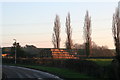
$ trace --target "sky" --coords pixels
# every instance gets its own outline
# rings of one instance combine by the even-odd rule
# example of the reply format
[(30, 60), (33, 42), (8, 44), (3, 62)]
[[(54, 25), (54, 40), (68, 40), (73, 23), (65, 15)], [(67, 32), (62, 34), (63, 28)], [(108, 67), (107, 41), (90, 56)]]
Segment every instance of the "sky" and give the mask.
[(64, 45), (66, 39), (65, 26), (65, 19), (69, 11), (71, 16), (72, 37), (72, 39), (75, 45), (75, 43), (81, 44), (84, 43), (83, 32), (84, 21), (86, 10), (88, 10), (91, 17), (91, 21), (92, 33), (91, 38), (92, 36), (92, 41), (93, 41), (100, 46), (108, 46), (108, 48), (114, 48), (114, 43), (112, 35), (112, 16), (115, 11), (115, 9), (118, 5), (118, 1), (111, 2), (105, 1), (107, 2), (97, 2), (93, 1), (91, 2), (4, 2), (0, 3), (0, 17), (2, 17), (0, 20), (0, 26), (1, 32), (0, 34), (2, 39), (1, 44), (2, 47), (11, 46), (13, 46), (12, 45), (14, 41), (13, 39), (16, 39), (18, 43), (19, 42), (21, 46), (25, 46), (26, 44), (30, 45), (34, 45), (39, 48), (51, 48), (53, 47), (52, 40), (52, 36), (54, 24), (54, 22), (56, 14), (59, 15), (61, 24), (61, 33), (60, 35), (61, 39), (61, 43), (60, 47), (62, 48), (66, 47)]

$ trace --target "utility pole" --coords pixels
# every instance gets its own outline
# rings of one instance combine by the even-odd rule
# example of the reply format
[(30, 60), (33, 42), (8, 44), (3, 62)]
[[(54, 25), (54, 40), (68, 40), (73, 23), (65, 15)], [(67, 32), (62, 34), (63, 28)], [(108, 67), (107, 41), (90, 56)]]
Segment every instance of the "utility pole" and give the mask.
[(14, 42), (15, 50), (15, 63), (16, 65), (16, 61), (17, 49), (17, 40), (16, 39), (12, 39), (16, 42)]

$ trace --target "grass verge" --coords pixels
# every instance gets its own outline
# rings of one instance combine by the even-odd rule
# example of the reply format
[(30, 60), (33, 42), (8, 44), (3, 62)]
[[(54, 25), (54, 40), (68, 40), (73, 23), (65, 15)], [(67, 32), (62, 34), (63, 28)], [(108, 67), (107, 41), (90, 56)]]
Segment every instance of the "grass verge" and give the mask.
[(64, 79), (66, 79), (70, 78), (68, 79), (73, 78), (78, 78), (85, 79), (90, 80), (88, 79), (92, 79), (94, 78), (85, 74), (82, 74), (78, 72), (71, 70), (61, 68), (51, 67), (42, 66), (34, 65), (30, 65), (16, 64), (4, 64), (7, 65), (18, 66), (30, 68), (39, 70), (51, 73), (56, 75), (59, 76)]

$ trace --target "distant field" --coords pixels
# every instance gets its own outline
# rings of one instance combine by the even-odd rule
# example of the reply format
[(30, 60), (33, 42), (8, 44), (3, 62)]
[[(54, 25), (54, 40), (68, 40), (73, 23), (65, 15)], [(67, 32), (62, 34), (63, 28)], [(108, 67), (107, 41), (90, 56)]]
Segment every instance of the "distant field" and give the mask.
[(97, 63), (98, 65), (102, 66), (106, 66), (111, 64), (111, 61), (114, 59), (85, 59), (88, 60), (93, 61)]

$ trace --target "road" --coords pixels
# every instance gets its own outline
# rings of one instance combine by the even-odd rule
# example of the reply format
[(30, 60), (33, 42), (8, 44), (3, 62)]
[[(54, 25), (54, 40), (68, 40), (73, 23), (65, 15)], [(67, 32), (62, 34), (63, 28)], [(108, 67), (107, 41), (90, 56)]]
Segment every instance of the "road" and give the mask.
[(64, 80), (60, 78), (59, 77), (49, 73), (37, 70), (27, 68), (15, 66), (9, 66), (3, 65), (2, 69), (3, 73), (7, 76), (8, 79), (7, 80), (11, 79), (9, 80), (15, 79), (13, 80), (17, 79), (15, 80), (20, 79), (21, 79), (24, 80), (22, 79), (29, 80), (29, 79), (32, 80), (30, 79), (37, 80)]

